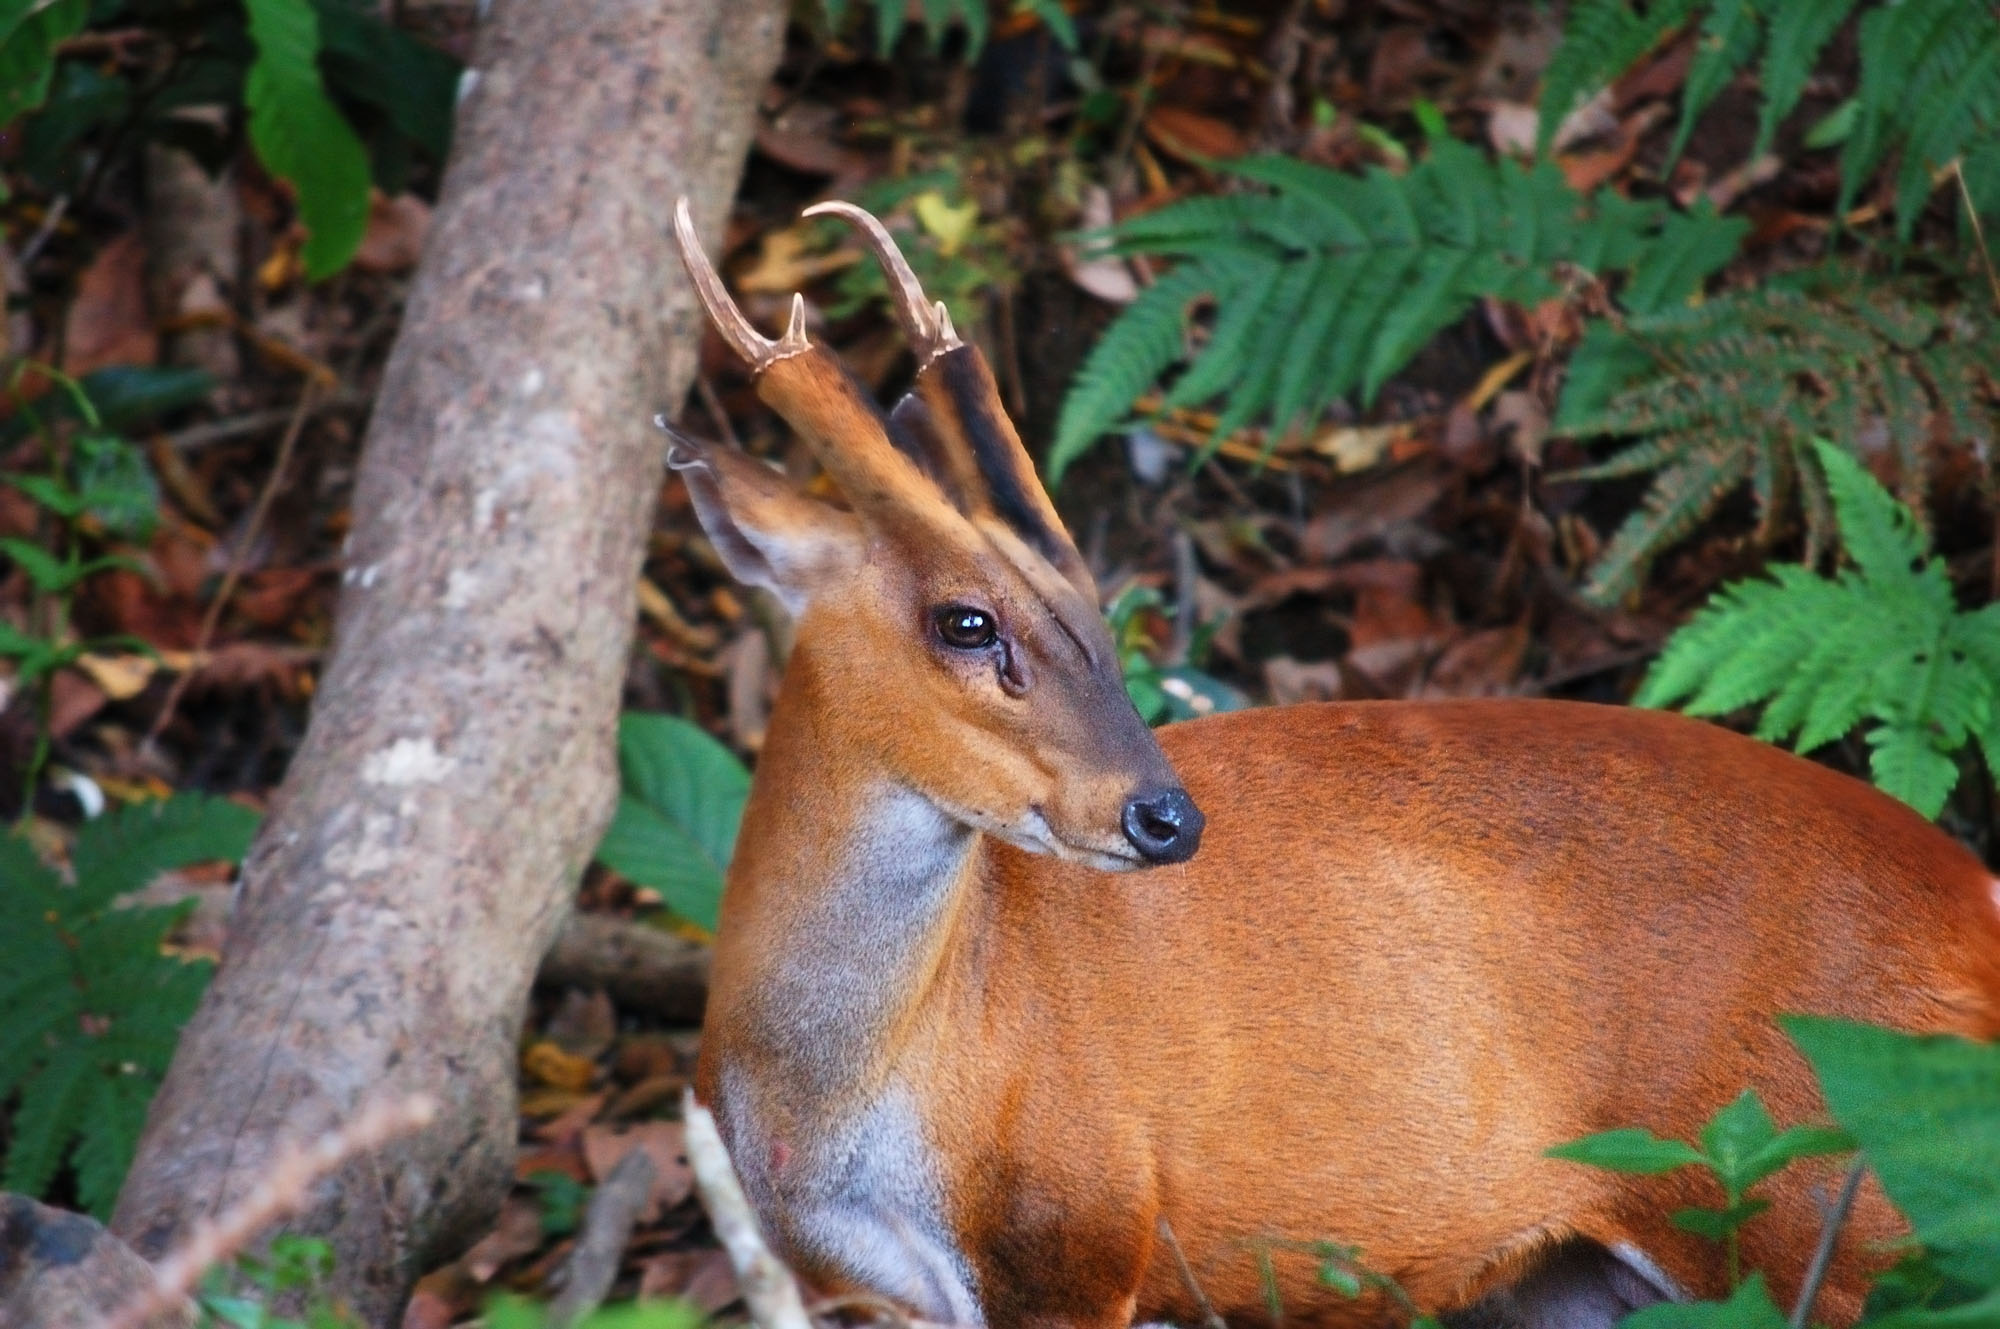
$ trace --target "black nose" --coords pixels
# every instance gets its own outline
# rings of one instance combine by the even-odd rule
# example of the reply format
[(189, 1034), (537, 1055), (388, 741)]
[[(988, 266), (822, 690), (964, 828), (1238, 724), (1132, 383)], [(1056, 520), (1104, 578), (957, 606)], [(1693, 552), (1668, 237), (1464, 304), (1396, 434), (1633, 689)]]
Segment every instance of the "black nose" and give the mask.
[(1147, 862), (1157, 864), (1186, 862), (1196, 852), (1206, 820), (1184, 789), (1175, 789), (1145, 792), (1131, 799), (1123, 810), (1122, 825), (1129, 842)]

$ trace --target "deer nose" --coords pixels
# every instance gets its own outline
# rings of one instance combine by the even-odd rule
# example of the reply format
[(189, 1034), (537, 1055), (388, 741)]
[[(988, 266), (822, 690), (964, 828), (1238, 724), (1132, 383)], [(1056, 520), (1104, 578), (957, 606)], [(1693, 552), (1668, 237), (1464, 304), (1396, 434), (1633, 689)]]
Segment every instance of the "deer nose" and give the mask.
[(1148, 864), (1184, 863), (1196, 853), (1206, 820), (1184, 789), (1174, 788), (1144, 792), (1132, 798), (1125, 807), (1121, 825), (1129, 842)]

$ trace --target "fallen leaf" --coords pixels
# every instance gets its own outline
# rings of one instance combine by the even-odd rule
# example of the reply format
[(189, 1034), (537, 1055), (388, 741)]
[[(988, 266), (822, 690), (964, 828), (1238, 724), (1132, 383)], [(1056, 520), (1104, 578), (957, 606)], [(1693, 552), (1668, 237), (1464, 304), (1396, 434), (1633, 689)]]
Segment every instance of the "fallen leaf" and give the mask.
[(1527, 157), (1534, 155), (1539, 129), (1539, 113), (1533, 105), (1497, 100), (1489, 110), (1486, 128), (1488, 140), (1496, 153), (1509, 156)]
[(76, 660), (76, 666), (112, 701), (124, 701), (143, 691), (160, 666), (154, 657), (136, 654), (121, 654), (115, 655), (88, 653)]
[(432, 216), (431, 207), (416, 195), (405, 193), (389, 199), (375, 190), (371, 196), (369, 216), (363, 238), (354, 256), (353, 266), (363, 271), (378, 273), (400, 273), (414, 268), (419, 260)]
[(571, 1054), (587, 1058), (593, 1062), (610, 1048), (616, 1035), (616, 1016), (609, 997), (601, 990), (586, 991), (571, 989), (562, 995), (556, 1011), (549, 1019), (543, 1031), (546, 1037)]
[(734, 1272), (725, 1251), (712, 1248), (668, 1252), (651, 1258), (642, 1265), (637, 1295), (639, 1300), (673, 1297), (689, 1301), (708, 1315), (713, 1315), (737, 1301), (740, 1295)]
[(65, 368), (74, 377), (114, 364), (152, 364), (157, 357), (158, 339), (147, 308), (145, 284), (146, 251), (138, 231), (128, 231), (112, 239), (102, 248), (80, 277), (68, 317)]
[(543, 1237), (540, 1213), (536, 1204), (527, 1197), (510, 1195), (505, 1201), (493, 1230), (476, 1242), (459, 1260), (459, 1267), (476, 1283), (487, 1283), (506, 1264), (539, 1249)]
[(533, 1137), (554, 1144), (566, 1144), (575, 1140), (586, 1126), (595, 1120), (605, 1103), (606, 1095), (600, 1093), (579, 1099), (554, 1117), (535, 1127), (531, 1133)]
[(1511, 390), (1500, 393), (1494, 403), (1491, 418), (1495, 433), (1507, 433), (1509, 447), (1519, 458), (1531, 466), (1539, 467), (1542, 463), (1543, 450), (1550, 428), (1549, 417), (1538, 396), (1530, 391)]
[(680, 1122), (648, 1121), (621, 1127), (597, 1123), (584, 1129), (581, 1136), (581, 1148), (592, 1178), (600, 1183), (627, 1153), (642, 1148), (655, 1164), (655, 1179), (641, 1223), (655, 1222), (661, 1212), (682, 1202), (692, 1193), (693, 1177), (686, 1159), (684, 1129)]
[(974, 233), (978, 219), (978, 204), (972, 200), (957, 206), (950, 205), (939, 191), (924, 191), (913, 198), (912, 205), (919, 224), (937, 241), (940, 252), (946, 256), (954, 255)]
[(1196, 163), (1239, 157), (1249, 152), (1249, 144), (1239, 130), (1220, 119), (1174, 106), (1156, 105), (1147, 111), (1143, 126), (1147, 138), (1169, 155)]
[(522, 1054), (521, 1063), (524, 1070), (542, 1084), (579, 1092), (589, 1087), (597, 1070), (594, 1060), (567, 1052), (551, 1040), (543, 1039), (531, 1044)]

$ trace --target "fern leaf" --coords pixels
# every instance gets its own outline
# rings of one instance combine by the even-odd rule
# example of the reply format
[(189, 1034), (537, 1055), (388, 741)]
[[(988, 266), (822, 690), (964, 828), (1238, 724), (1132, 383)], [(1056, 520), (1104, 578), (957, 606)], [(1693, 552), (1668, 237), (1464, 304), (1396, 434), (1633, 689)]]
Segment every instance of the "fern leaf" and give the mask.
[(1797, 105), (1820, 54), (1852, 10), (1856, 0), (1778, 0), (1770, 16), (1760, 76), (1762, 99), (1757, 136), (1751, 158), (1760, 158), (1770, 151), (1778, 126)]
[(257, 814), (228, 800), (184, 793), (168, 799), (130, 805), (87, 822), (79, 834), (72, 858), (82, 907), (95, 907), (127, 892), (143, 888), (162, 872), (208, 861), (240, 861), (247, 852), (260, 820)]
[(1214, 285), (1210, 269), (1197, 261), (1179, 266), (1133, 301), (1110, 326), (1082, 365), (1063, 404), (1048, 462), (1049, 483), (1057, 484), (1068, 466), (1112, 423), (1125, 417), (1132, 403), (1181, 356), (1184, 342), (1183, 321), (1185, 308)]
[(1666, 35), (1683, 25), (1698, 7), (1698, 0), (1659, 0), (1640, 16), (1623, 0), (1577, 0), (1570, 6), (1561, 41), (1544, 73), (1540, 105), (1537, 153), (1545, 156), (1562, 121), (1584, 101), (1646, 54)]
[(1950, 754), (1939, 751), (1923, 728), (1883, 725), (1869, 732), (1871, 776), (1880, 788), (1912, 806), (1926, 817), (1936, 818), (1959, 778), (1958, 766)]
[(14, 1114), (4, 1170), (0, 1170), (0, 1188), (37, 1197), (45, 1192), (61, 1164), (65, 1149), (88, 1100), (93, 1066), (86, 1043), (73, 1042), (62, 1045), (36, 1074), (22, 1085), (19, 1104)]
[(83, 1125), (73, 1155), (77, 1181), (77, 1195), (84, 1208), (102, 1221), (108, 1222), (143, 1130), (154, 1089), (153, 1081), (135, 1074), (115, 1073), (91, 1081), (89, 1106), (82, 1118)]
[(309, 280), (320, 280), (343, 267), (358, 249), (367, 223), (370, 177), (367, 155), (354, 132), (326, 96), (317, 64), (320, 44), (317, 18), (308, 0), (245, 0), (250, 36), (258, 52), (245, 78), (244, 100), (249, 112), (249, 135), (259, 159), (272, 174), (290, 182), (297, 190), (300, 216), (308, 234), (302, 255)]
[(1594, 567), (1585, 594), (1602, 602), (1613, 602), (1634, 587), (1653, 554), (1689, 533), (1723, 496), (1749, 475), (1750, 450), (1740, 443), (1716, 441), (1704, 446), (1694, 446), (1656, 474), (1655, 483), (1638, 510), (1627, 517)]
[(1701, 26), (1695, 55), (1683, 87), (1682, 117), (1666, 158), (1667, 171), (1678, 161), (1698, 118), (1734, 75), (1755, 55), (1762, 35), (1761, 15), (1754, 0), (1714, 0)]
[[(1437, 332), (1462, 317), (1481, 296), (1530, 301), (1557, 294), (1556, 264), (1609, 264), (1615, 271), (1652, 260), (1651, 286), (1666, 300), (1682, 299), (1735, 251), (1742, 223), (1705, 212), (1668, 222), (1659, 206), (1630, 204), (1607, 190), (1587, 200), (1570, 190), (1552, 165), (1525, 171), (1513, 162), (1492, 163), (1466, 144), (1438, 139), (1427, 158), (1400, 178), (1378, 168), (1355, 176), (1280, 158), (1260, 157), (1229, 165), (1231, 173), (1273, 191), (1268, 194), (1186, 200), (1124, 223), (1111, 234), (1118, 252), (1176, 258), (1179, 266), (1115, 318), (1087, 361), (1065, 403), (1048, 465), (1052, 482), (1100, 434), (1122, 420), (1134, 399), (1183, 358), (1185, 318), (1199, 297), (1212, 297), (1215, 312), (1207, 347), (1169, 392), (1165, 403), (1178, 408), (1220, 397), (1218, 416), (1227, 428), (1268, 414), (1279, 431), (1357, 387), (1365, 402)], [(1265, 322), (1287, 317), (1290, 343), (1275, 342)], [(1279, 356), (1250, 355), (1251, 348), (1283, 345)]]
[(1721, 218), (1705, 198), (1690, 213), (1670, 215), (1662, 225), (1656, 242), (1648, 247), (1619, 296), (1623, 305), (1634, 313), (1651, 313), (1684, 301), (1736, 254), (1751, 225), (1746, 218)]
[(1910, 579), (1925, 555), (1925, 542), (1909, 510), (1897, 502), (1854, 457), (1821, 440), (1815, 448), (1833, 500), (1835, 513), (1847, 550), (1866, 579), (1901, 582)]

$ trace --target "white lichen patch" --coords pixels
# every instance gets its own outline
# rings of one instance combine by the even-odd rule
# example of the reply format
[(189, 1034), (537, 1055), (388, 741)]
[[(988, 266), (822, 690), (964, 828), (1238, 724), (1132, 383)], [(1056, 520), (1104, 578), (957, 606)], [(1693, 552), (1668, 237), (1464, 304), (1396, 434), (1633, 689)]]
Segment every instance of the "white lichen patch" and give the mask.
[(474, 602), (481, 578), (474, 570), (465, 568), (456, 568), (449, 573), (446, 590), (441, 603), (446, 609), (462, 610), (470, 607)]
[(386, 748), (371, 754), (362, 761), (361, 776), (368, 783), (395, 786), (437, 782), (446, 778), (457, 765), (455, 759), (443, 755), (429, 738), (405, 738), (396, 741)]

